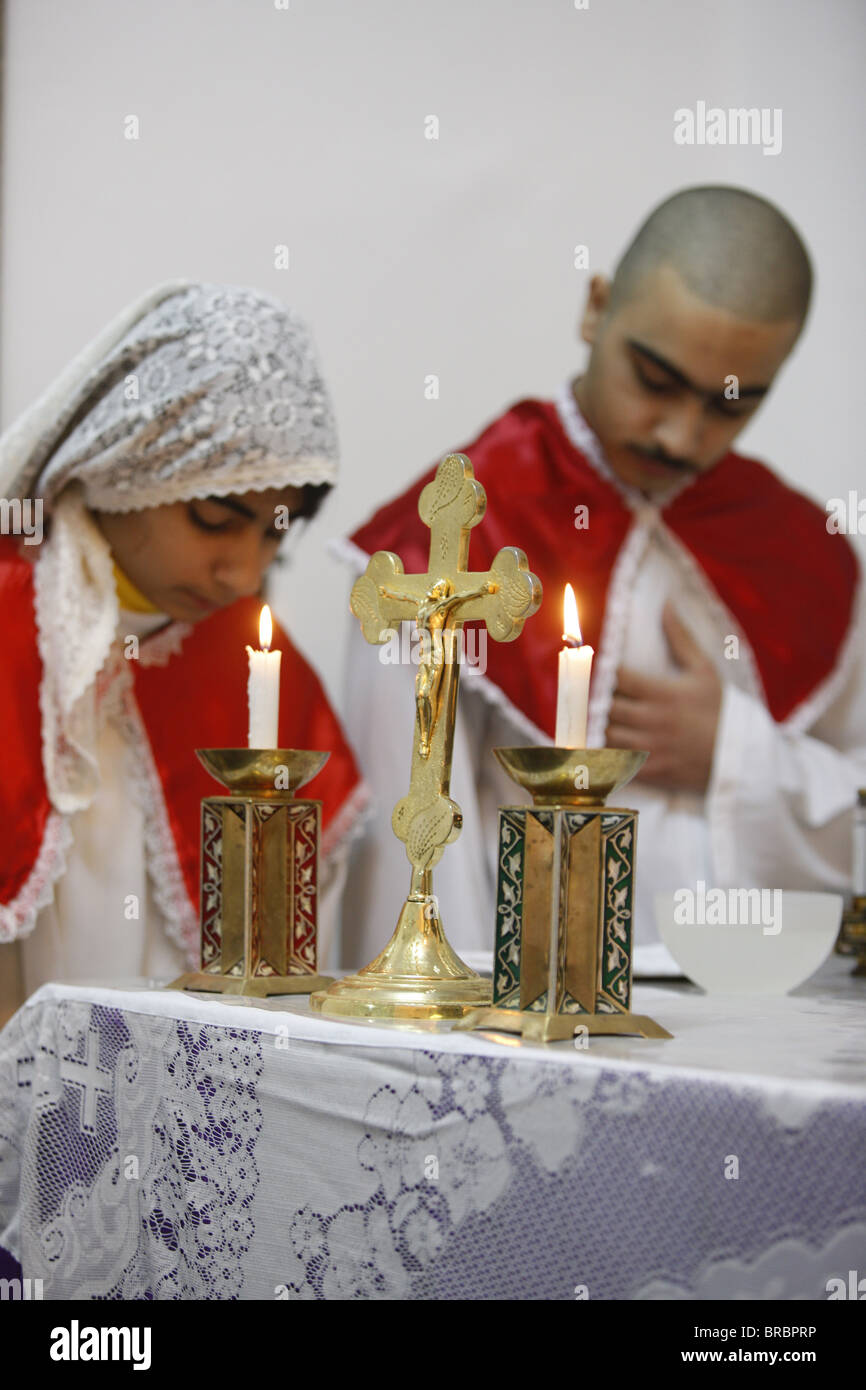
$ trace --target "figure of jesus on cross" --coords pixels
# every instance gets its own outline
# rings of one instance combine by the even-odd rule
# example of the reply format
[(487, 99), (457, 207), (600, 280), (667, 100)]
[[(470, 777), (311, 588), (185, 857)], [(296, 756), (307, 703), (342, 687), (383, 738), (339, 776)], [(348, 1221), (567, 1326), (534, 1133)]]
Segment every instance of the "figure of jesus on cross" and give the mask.
[(463, 1005), (478, 1005), (490, 982), (480, 980), (455, 954), (445, 939), (430, 876), (446, 845), (457, 838), (463, 818), (449, 791), (459, 669), (459, 638), (464, 621), (482, 620), (494, 641), (512, 641), (541, 603), (541, 583), (529, 570), (525, 554), (513, 546), (499, 550), (487, 574), (467, 571), (470, 530), (483, 518), (487, 499), (466, 455), (454, 454), (445, 458), (419, 497), (419, 515), (431, 531), (427, 573), (405, 574), (401, 558), (388, 550), (375, 553), (352, 589), (351, 607), (368, 642), (383, 645), (401, 620), (414, 619), (421, 635), (422, 651), (416, 683), (416, 716), (409, 792), (397, 803), (392, 816), (393, 833), (404, 843), (412, 869), (410, 892), (391, 940), (379, 956), (356, 976), (338, 982), (312, 1001), (325, 1012), (384, 1017), (458, 1017)]
[[(416, 701), (420, 733), (419, 754), (422, 759), (429, 758), (432, 733), (440, 708), (438, 695), (446, 657), (443, 633), (451, 610), (485, 594), (496, 592), (496, 584), (490, 580), (468, 594), (455, 594), (451, 580), (446, 578), (432, 584), (416, 611), (416, 627), (422, 638), (418, 674), (416, 678)], [(414, 596), (383, 588), (379, 591), (386, 599), (414, 601)]]

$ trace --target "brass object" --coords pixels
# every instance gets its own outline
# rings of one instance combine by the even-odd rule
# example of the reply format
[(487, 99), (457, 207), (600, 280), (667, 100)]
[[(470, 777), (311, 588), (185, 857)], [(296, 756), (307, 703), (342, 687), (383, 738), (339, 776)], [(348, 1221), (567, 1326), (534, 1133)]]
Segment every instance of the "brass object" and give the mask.
[(852, 974), (856, 976), (866, 976), (866, 789), (859, 789), (857, 802), (854, 811), (853, 838), (854, 860), (854, 890), (851, 906), (844, 911), (835, 950), (838, 954), (856, 958)]
[(475, 1010), (453, 1025), (453, 1030), (481, 1030), (494, 1032), (519, 1033), (525, 1041), (548, 1042), (570, 1039), (579, 1031), (594, 1035), (638, 1035), (649, 1038), (668, 1039), (674, 1036), (649, 1017), (626, 1012), (611, 1014), (553, 1014), (492, 1007)]
[(415, 619), (420, 638), (420, 658), (416, 682), (416, 712), (409, 792), (397, 803), (392, 816), (393, 833), (404, 843), (411, 868), (410, 890), (391, 938), (381, 953), (359, 972), (311, 996), (311, 1006), (331, 1016), (401, 1020), (457, 1019), (473, 1008), (490, 1004), (491, 986), (459, 958), (446, 939), (432, 883), (432, 869), (459, 834), (462, 821), (460, 809), (449, 793), (459, 672), (459, 634), (465, 621), (482, 620), (494, 641), (513, 641), (541, 602), (541, 584), (528, 569), (525, 553), (514, 547), (501, 548), (487, 574), (467, 571), (470, 531), (483, 517), (487, 499), (466, 455), (454, 454), (445, 458), (419, 497), (419, 515), (431, 531), (428, 570), (422, 574), (405, 574), (401, 558), (392, 552), (377, 551), (353, 587), (350, 605), (368, 643), (386, 643), (399, 621)]
[(866, 976), (866, 897), (855, 894), (850, 907), (843, 912), (839, 935), (835, 948), (836, 953), (856, 958), (852, 974), (856, 976)]
[(202, 941), (201, 971), (182, 974), (169, 988), (257, 997), (309, 993), (332, 982), (317, 972), (318, 869), (321, 801), (294, 799), (294, 792), (316, 775), (330, 754), (301, 749), (196, 749), (200, 762), (230, 794), (202, 799), (200, 908)]
[(606, 798), (624, 786), (647, 760), (646, 751), (607, 748), (579, 749), (543, 746), (493, 749), (507, 775), (532, 796), (534, 805), (500, 807), (496, 936), (493, 979), (493, 1009), (478, 1012), (463, 1026), (512, 1030), (540, 1042), (570, 1037), (581, 1024), (589, 1034), (637, 1033), (658, 1039), (672, 1036), (652, 1020), (631, 1013), (632, 936), (637, 811), (606, 805)]
[(546, 746), (495, 748), (494, 754), (510, 778), (531, 795), (535, 804), (541, 806), (574, 805), (598, 806), (605, 804), (608, 797), (628, 783), (649, 757), (647, 751), (604, 748), (580, 749)]
[(330, 756), (328, 752), (305, 750), (232, 748), (228, 749), (197, 749), (196, 753), (199, 760), (214, 779), (226, 788), (230, 794), (277, 800), (291, 795), (315, 776), (322, 768)]

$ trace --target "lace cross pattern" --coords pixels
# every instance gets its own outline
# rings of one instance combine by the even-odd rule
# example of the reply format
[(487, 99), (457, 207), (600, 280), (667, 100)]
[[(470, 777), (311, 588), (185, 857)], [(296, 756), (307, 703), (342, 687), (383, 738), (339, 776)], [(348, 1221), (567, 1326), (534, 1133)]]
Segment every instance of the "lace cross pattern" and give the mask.
[[(829, 1279), (866, 1267), (866, 1192), (863, 1174), (866, 1107), (835, 1095), (782, 1104), (755, 1085), (618, 1067), (582, 1055), (569, 1066), (512, 1054), (502, 1057), (416, 1049), (335, 1046), (277, 1033), (149, 1015), (78, 1000), (39, 1001), (19, 1011), (0, 1038), (0, 1243), (21, 1261), (24, 1277), (44, 1279), (45, 1298), (138, 1299), (740, 1299), (824, 1299)], [(740, 1176), (725, 1178), (734, 1155)]]

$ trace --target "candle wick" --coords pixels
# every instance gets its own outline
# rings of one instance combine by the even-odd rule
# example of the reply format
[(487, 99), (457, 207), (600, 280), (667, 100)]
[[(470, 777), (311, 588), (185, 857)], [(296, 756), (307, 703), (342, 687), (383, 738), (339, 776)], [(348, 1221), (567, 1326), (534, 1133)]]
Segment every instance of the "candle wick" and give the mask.
[(581, 647), (584, 644), (582, 640), (575, 637), (573, 635), (564, 633), (562, 639), (565, 646), (572, 649)]

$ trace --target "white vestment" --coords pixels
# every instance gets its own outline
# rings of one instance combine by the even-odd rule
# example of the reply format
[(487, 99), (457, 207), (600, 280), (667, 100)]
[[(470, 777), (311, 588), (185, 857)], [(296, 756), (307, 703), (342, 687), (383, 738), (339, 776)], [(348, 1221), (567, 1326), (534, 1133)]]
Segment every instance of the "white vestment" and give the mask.
[[(49, 535), (34, 565), (33, 598), (42, 671), (40, 693), (42, 770), (51, 808), (35, 863), (12, 904), (0, 903), (0, 935), (18, 938), (28, 992), (49, 978), (173, 975), (198, 963), (198, 904), (188, 895), (132, 677), (117, 638), (144, 633), (140, 660), (169, 659), (183, 639), (186, 625), (159, 615), (119, 613), (113, 558), (97, 514), (140, 512), (202, 498), (336, 482), (338, 449), (334, 416), (309, 329), (300, 317), (274, 297), (243, 286), (173, 280), (148, 289), (111, 318), (0, 437), (0, 496), (30, 519), (33, 503)], [(359, 787), (330, 828), (331, 852), (323, 863), (319, 889), (320, 963), (326, 969), (337, 908), (335, 890), (365, 791)], [(3, 809), (20, 810), (13, 798), (0, 797)]]
[[(656, 894), (704, 883), (709, 887), (758, 887), (851, 892), (853, 810), (859, 788), (866, 786), (866, 607), (859, 589), (852, 628), (833, 675), (783, 723), (776, 723), (767, 709), (748, 641), (685, 548), (664, 526), (659, 506), (616, 479), (568, 390), (556, 400), (569, 438), (618, 489), (638, 518), (619, 554), (609, 588), (600, 648), (595, 657), (587, 743), (602, 746), (619, 665), (653, 676), (668, 676), (679, 670), (665, 639), (660, 614), (668, 597), (720, 674), (724, 690), (707, 794), (663, 790), (632, 781), (614, 801), (639, 811), (635, 895), (635, 972), (677, 970), (659, 938), (653, 903)], [(355, 968), (373, 959), (389, 938), (408, 889), (410, 871), (404, 848), (391, 832), (390, 812), (408, 787), (413, 726), (415, 665), (384, 664), (379, 658), (389, 649), (369, 646), (354, 624), (348, 650), (349, 695), (344, 722), (376, 801), (371, 829), (349, 872), (344, 904), (341, 965)], [(461, 674), (450, 793), (463, 810), (463, 831), (432, 872), (448, 941), (471, 966), (491, 965), (494, 938), (498, 806), (526, 804), (527, 798), (499, 767), (491, 748), (554, 741), (519, 712), (496, 687), (465, 665)], [(354, 548), (355, 567), (362, 568), (366, 558)], [(508, 650), (521, 660), (519, 637)]]
[[(125, 716), (122, 691), (131, 675), (117, 649), (100, 684), (97, 707), (100, 786), (89, 807), (66, 818), (72, 839), (66, 851), (66, 870), (54, 885), (53, 899), (39, 911), (33, 931), (20, 939), (22, 979), (26, 997), (47, 981), (150, 979), (168, 982), (187, 970), (199, 968), (198, 952), (182, 949), (184, 930), (189, 939), (192, 908), (178, 878), (178, 869), (159, 791), (141, 738), (142, 728)], [(323, 885), (319, 909), (319, 967), (326, 970), (335, 933), (347, 856), (338, 849)], [(120, 610), (118, 644), (130, 633), (140, 638), (142, 658), (148, 660), (146, 636), (169, 623), (165, 614), (143, 614)], [(174, 892), (167, 891), (173, 875)]]

